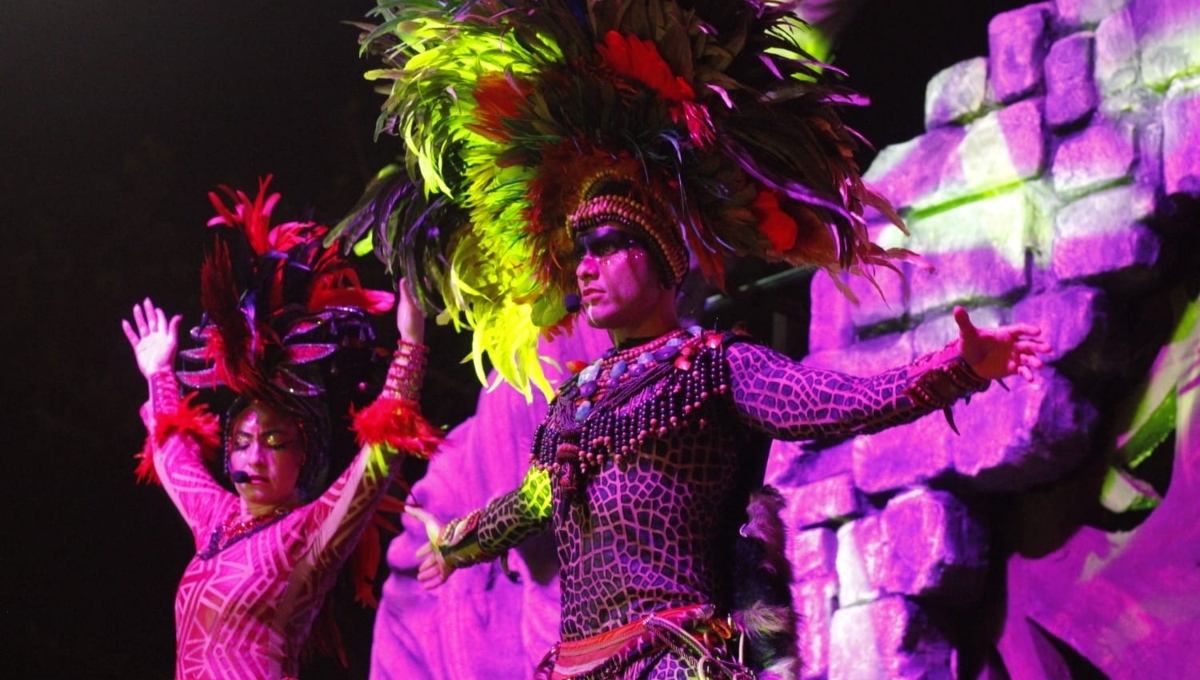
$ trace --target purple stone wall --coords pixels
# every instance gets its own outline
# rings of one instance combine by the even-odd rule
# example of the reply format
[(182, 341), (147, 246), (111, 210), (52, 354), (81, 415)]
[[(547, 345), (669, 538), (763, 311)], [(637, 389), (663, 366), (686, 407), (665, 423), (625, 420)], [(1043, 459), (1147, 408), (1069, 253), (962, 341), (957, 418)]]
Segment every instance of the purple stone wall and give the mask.
[[(862, 303), (849, 303), (822, 273), (814, 281), (809, 363), (865, 375), (935, 349), (956, 334), (950, 311), (963, 304), (979, 325), (1026, 321), (1041, 326), (1055, 349), (1035, 386), (1013, 379), (953, 408), (960, 437), (938, 416), (826, 448), (777, 442), (767, 476), (788, 498), (798, 607), (810, 617), (802, 622), (803, 677), (818, 680), (958, 677), (1045, 680), (1070, 677), (1084, 668), (1111, 678), (1191, 677), (1200, 666), (1200, 541), (1196, 541), (1196, 468), (1200, 436), (1182, 426), (1200, 420), (1195, 394), (1200, 388), (1199, 332), (1176, 298), (1194, 296), (1171, 281), (1194, 239), (1186, 224), (1163, 230), (1176, 196), (1200, 197), (1200, 8), (1192, 0), (1056, 0), (999, 14), (988, 26), (989, 54), (949, 66), (927, 84), (926, 134), (882, 150), (867, 177), (902, 209), (912, 235), (881, 224), (872, 231), (884, 245), (915, 249), (936, 266), (937, 274), (906, 266), (907, 283), (885, 271), (880, 277), (885, 301), (857, 282), (852, 287)], [(1135, 478), (1136, 463), (1120, 457), (1144, 431), (1164, 432), (1161, 418), (1173, 405), (1177, 412), (1174, 470), (1167, 493)], [(1134, 499), (1149, 500), (1149, 518), (1097, 512), (1101, 504), (1126, 513)], [(1179, 318), (1182, 326), (1163, 356), (1192, 359), (1150, 362)], [(1161, 404), (1152, 420), (1137, 401)], [(1170, 459), (1171, 440), (1154, 449)]]

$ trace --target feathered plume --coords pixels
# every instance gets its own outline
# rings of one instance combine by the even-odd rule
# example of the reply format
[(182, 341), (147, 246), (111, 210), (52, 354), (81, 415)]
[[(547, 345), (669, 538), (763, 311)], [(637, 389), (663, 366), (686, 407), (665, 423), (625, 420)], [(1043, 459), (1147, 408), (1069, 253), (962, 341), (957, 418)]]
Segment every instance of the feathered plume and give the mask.
[(769, 485), (752, 492), (747, 509), (747, 520), (734, 544), (734, 606), (730, 616), (746, 637), (747, 661), (758, 677), (774, 680), (793, 680), (798, 677), (799, 665), (796, 642), (796, 619), (790, 589), (792, 570), (786, 554), (786, 529), (780, 515), (786, 504), (779, 491)]
[(293, 222), (270, 227), (271, 214), (280, 194), (266, 193), (272, 176), (262, 178), (255, 198), (225, 186), (220, 187), (230, 206), (215, 191), (209, 194), (217, 214), (208, 224), (219, 230), (216, 243), (201, 268), (201, 299), (206, 315), (191, 335), (202, 346), (180, 352), (183, 359), (203, 364), (202, 370), (178, 372), (180, 381), (192, 388), (211, 388), (222, 384), (247, 397), (274, 399), (280, 395), (315, 396), (323, 391), (319, 381), (306, 368), (346, 345), (362, 345), (374, 336), (365, 315), (389, 310), (395, 299), (390, 292), (363, 289), (357, 274), (335, 249), (321, 244), (329, 228), (313, 223)]
[(389, 170), (326, 241), (342, 238), (347, 249), (369, 234), (376, 255), (418, 284), (418, 296), (429, 306), (440, 299), (446, 319), (475, 331), (473, 355), (482, 377), (484, 354), (504, 378), (527, 393), (531, 382), (549, 391), (535, 352), (539, 331), (559, 329), (569, 321), (562, 299), (575, 289), (565, 222), (579, 200), (580, 182), (599, 166), (623, 165), (633, 169), (628, 179), (656, 193), (706, 277), (721, 287), (728, 257), (754, 257), (870, 276), (872, 269), (908, 254), (880, 249), (868, 239), (863, 210), (870, 205), (903, 227), (888, 202), (864, 185), (851, 153), (857, 137), (840, 123), (836, 107), (851, 94), (821, 81), (822, 70), (794, 39), (801, 27), (791, 0), (381, 0), (371, 14), (380, 23), (364, 27), (363, 48), (383, 62), (366, 76), (388, 86), (377, 130), (400, 138), (404, 163)]

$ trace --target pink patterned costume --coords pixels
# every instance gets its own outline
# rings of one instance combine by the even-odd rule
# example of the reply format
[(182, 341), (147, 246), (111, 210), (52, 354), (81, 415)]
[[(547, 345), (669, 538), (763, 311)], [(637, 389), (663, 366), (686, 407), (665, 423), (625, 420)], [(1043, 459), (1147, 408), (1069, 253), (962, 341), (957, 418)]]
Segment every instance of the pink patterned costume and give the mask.
[[(217, 240), (201, 268), (202, 321), (189, 335), (203, 344), (179, 353), (185, 362), (200, 363), (200, 370), (174, 370), (178, 316), (170, 319), (147, 298), (122, 326), (150, 388), (150, 404), (141, 412), (149, 433), (138, 469), (139, 480), (160, 481), (193, 534), (196, 552), (185, 571), (176, 594), (176, 677), (180, 680), (279, 680), (297, 676), (301, 650), (335, 580), (369, 526), (405, 454), (428, 457), (441, 437), (421, 416), (418, 403), (427, 351), (420, 341), (422, 319), (407, 296), (362, 288), (355, 270), (333, 248), (321, 245), (328, 228), (311, 222), (292, 222), (270, 227), (270, 214), (280, 195), (267, 193), (270, 176), (260, 180), (257, 198), (222, 185), (231, 206), (212, 191)], [(400, 338), (378, 399), (352, 417), (360, 452), (327, 490), (314, 481), (327, 466), (331, 416), (351, 401), (333, 377), (360, 385), (359, 376), (380, 353), (368, 315), (390, 310), (395, 304)], [(226, 387), (235, 395), (222, 442), (216, 417), (180, 395), (180, 382), (194, 391)], [(207, 465), (222, 455), (238, 493), (229, 492), (213, 478)], [(369, 573), (374, 565), (366, 555), (357, 565)]]
[[(280, 678), (297, 675), (299, 653), (326, 594), (375, 511), (403, 454), (383, 447), (365, 447), (341, 476), (318, 498), (257, 531), (248, 534), (206, 560), (200, 556), (208, 550), (214, 533), (239, 506), (238, 496), (222, 488), (204, 468), (200, 446), (186, 433), (174, 432), (154, 448), (154, 467), (170, 498), (191, 529), (198, 554), (190, 561), (178, 588), (175, 605), (177, 647), (176, 676), (179, 680)], [(148, 430), (154, 432), (153, 419), (147, 419)]]

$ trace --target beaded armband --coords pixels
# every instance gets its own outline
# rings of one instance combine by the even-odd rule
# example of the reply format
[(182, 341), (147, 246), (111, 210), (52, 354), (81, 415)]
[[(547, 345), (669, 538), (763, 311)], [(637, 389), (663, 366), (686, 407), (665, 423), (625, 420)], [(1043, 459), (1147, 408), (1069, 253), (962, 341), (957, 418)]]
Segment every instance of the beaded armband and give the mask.
[(427, 458), (441, 442), (442, 433), (424, 420), (420, 413), (418, 403), (423, 382), (427, 353), (425, 346), (401, 340), (389, 368), (385, 384), (378, 398), (367, 408), (354, 413), (352, 429), (356, 432), (359, 445), (382, 444), (394, 449)]
[(152, 413), (158, 416), (166, 416), (173, 415), (179, 412), (180, 402), (180, 387), (173, 370), (165, 369), (154, 373), (149, 377), (151, 405)]
[(479, 544), (478, 527), (482, 510), (475, 510), (467, 515), (450, 521), (444, 526), (434, 545), (445, 562), (450, 566), (456, 569), (494, 560), (497, 555), (484, 551)]
[(930, 368), (921, 374), (907, 391), (908, 395), (920, 405), (933, 409), (943, 409), (950, 406), (959, 399), (987, 388), (989, 381), (978, 376), (966, 361), (959, 356), (942, 365)]
[(428, 353), (426, 346), (400, 340), (389, 369), (384, 387), (380, 396), (384, 398), (411, 401), (418, 401), (423, 382)]

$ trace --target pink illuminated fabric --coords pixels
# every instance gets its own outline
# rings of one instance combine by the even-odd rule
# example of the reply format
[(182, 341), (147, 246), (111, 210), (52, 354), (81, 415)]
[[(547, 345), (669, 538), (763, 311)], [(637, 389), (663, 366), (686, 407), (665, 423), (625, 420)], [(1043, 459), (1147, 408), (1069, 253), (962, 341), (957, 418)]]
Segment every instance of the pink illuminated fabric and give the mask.
[[(177, 653), (176, 678), (180, 680), (220, 679), (275, 680), (298, 674), (298, 656), (326, 594), (334, 583), (338, 569), (348, 558), (386, 490), (395, 465), (404, 457), (398, 453), (386, 453), (365, 447), (346, 470), (321, 496), (263, 529), (236, 542), (206, 561), (193, 556), (179, 584), (175, 605)], [(168, 494), (192, 531), (198, 555), (209, 547), (212, 532), (240, 507), (238, 496), (224, 489), (209, 475), (201, 460), (199, 447), (188, 436), (171, 435), (154, 452), (155, 469)]]
[[(390, 573), (384, 585), (371, 646), (371, 680), (487, 680), (531, 677), (538, 662), (559, 638), (560, 600), (554, 546), (548, 535), (527, 541), (509, 555), (509, 566), (521, 575), (516, 584), (501, 574), (498, 561), (460, 571), (434, 591), (424, 589), (415, 578), (417, 566), (416, 550), (429, 540), (421, 524), (407, 515), (401, 517), (405, 530), (392, 541), (387, 552)], [(450, 431), (423, 478), (413, 485), (412, 499), (436, 516), (447, 518), (464, 515), (494, 497), (519, 485), (527, 470), (533, 432), (545, 416), (546, 403), (536, 391), (532, 405), (512, 387), (502, 382), (495, 390), (481, 390), (475, 415)], [(581, 325), (571, 333), (542, 340), (538, 355), (549, 358), (547, 373), (556, 384), (571, 375), (563, 368), (571, 361), (597, 357), (612, 343), (605, 332)]]

